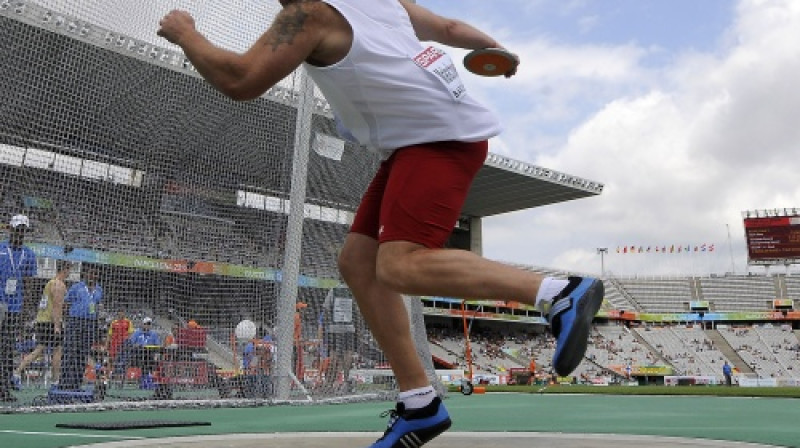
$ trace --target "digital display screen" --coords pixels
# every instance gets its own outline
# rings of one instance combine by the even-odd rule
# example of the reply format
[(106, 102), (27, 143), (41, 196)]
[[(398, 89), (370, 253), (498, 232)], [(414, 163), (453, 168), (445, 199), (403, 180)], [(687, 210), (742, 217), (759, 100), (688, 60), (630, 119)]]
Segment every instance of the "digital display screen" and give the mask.
[(744, 223), (749, 259), (753, 261), (800, 259), (800, 217), (764, 217), (762, 218), (745, 218)]

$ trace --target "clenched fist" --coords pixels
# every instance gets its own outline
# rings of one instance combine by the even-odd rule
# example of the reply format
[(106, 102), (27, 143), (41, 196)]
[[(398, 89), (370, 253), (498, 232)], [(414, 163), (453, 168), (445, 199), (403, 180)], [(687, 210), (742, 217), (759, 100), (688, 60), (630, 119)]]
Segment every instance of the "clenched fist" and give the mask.
[(160, 27), (157, 34), (174, 44), (179, 45), (182, 38), (189, 33), (195, 31), (195, 22), (193, 18), (188, 12), (179, 10), (173, 10), (161, 19), (159, 23)]

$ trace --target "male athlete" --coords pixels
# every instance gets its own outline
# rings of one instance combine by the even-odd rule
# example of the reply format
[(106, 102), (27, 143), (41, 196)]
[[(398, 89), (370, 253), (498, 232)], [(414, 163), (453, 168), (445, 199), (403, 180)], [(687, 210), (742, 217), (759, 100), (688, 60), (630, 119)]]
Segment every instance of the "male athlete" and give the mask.
[(545, 277), (488, 260), (468, 251), (442, 249), (458, 218), (472, 180), (483, 164), (488, 150), (487, 140), (501, 131), (497, 117), (467, 92), (450, 57), (424, 40), (466, 49), (502, 47), (496, 40), (462, 21), (444, 18), (408, 0), (280, 0), (283, 8), (267, 31), (242, 55), (215, 46), (196, 30), (193, 18), (187, 12), (173, 11), (162, 19), (159, 35), (180, 46), (199, 73), (214, 87), (234, 100), (256, 99), (302, 64), (325, 96), (345, 134), (382, 155), (383, 162), (362, 200), (339, 257), (340, 273), (352, 292), (369, 327), (390, 362), (401, 392), (384, 436), (374, 444), (375, 448), (421, 446), (451, 426), (447, 410), (435, 393), (416, 354), (401, 294), (459, 297), (496, 300), (511, 299), (549, 309), (548, 319), (558, 344), (552, 364), (558, 374), (567, 375), (580, 363), (585, 351), (592, 318), (602, 302), (603, 288), (600, 280), (573, 277), (568, 280)]
[(41, 356), (48, 349), (52, 349), (51, 368), (51, 379), (53, 383), (58, 383), (61, 366), (63, 336), (62, 335), (62, 321), (64, 300), (67, 290), (65, 282), (71, 271), (72, 264), (64, 260), (56, 260), (56, 276), (46, 284), (39, 302), (34, 325), (34, 332), (36, 336), (37, 345), (34, 350), (25, 357), (14, 371), (15, 381), (19, 381), (21, 374), (30, 364)]

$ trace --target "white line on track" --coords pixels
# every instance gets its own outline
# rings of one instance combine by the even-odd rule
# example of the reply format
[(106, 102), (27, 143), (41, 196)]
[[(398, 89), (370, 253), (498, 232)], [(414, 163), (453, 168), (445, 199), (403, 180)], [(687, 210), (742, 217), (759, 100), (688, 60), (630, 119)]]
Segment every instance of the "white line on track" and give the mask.
[(36, 432), (30, 431), (8, 430), (0, 430), (0, 433), (8, 433), (28, 435), (58, 436), (67, 436), (85, 438), (100, 438), (123, 439), (144, 439), (144, 437), (130, 436), (101, 435), (93, 434), (66, 433), (52, 432)]

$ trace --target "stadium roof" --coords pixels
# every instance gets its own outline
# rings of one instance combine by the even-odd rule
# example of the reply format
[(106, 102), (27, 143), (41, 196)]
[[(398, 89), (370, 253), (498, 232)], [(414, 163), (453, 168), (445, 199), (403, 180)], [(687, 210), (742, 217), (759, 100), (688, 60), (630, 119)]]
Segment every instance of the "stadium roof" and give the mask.
[(465, 203), (462, 214), (473, 217), (485, 217), (598, 195), (602, 193), (603, 184), (553, 170), (518, 161), (496, 154), (490, 154), (475, 180)]

